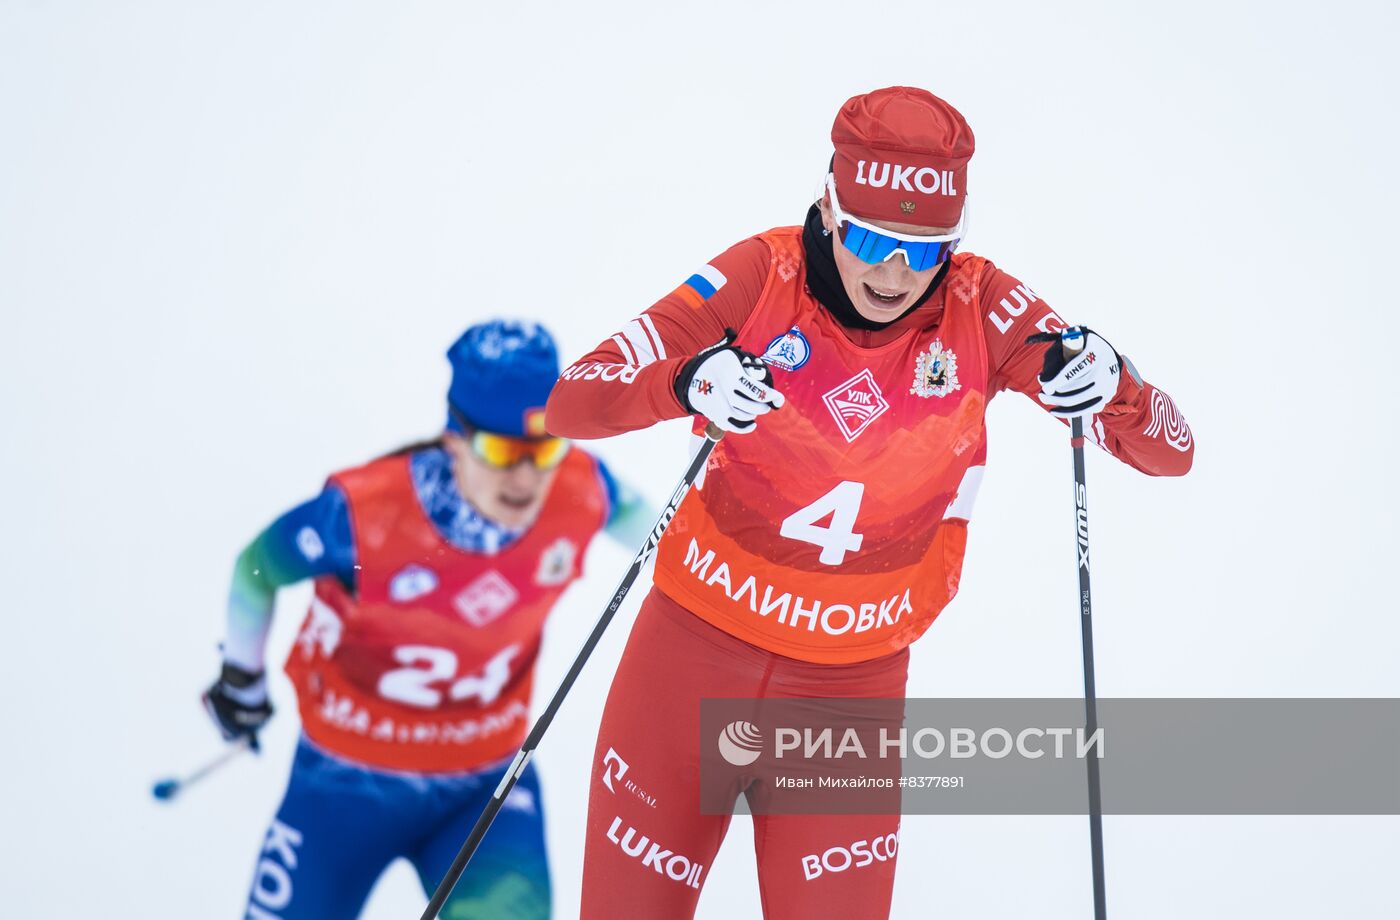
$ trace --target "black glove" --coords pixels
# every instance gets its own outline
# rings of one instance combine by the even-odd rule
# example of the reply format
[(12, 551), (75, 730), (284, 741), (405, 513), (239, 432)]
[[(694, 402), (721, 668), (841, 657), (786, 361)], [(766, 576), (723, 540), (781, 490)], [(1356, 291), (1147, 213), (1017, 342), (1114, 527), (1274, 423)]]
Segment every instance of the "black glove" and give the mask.
[(219, 679), (203, 694), (202, 702), (226, 741), (233, 741), (248, 735), (256, 748), (256, 734), (271, 717), (273, 710), (267, 695), (265, 678), (263, 672), (253, 673), (225, 662)]
[(753, 429), (757, 416), (782, 407), (784, 396), (774, 388), (771, 371), (761, 358), (734, 345), (736, 334), (732, 329), (726, 329), (725, 337), (692, 357), (680, 370), (674, 384), (675, 392), (682, 405), (691, 413), (703, 416), (726, 432), (745, 433)]

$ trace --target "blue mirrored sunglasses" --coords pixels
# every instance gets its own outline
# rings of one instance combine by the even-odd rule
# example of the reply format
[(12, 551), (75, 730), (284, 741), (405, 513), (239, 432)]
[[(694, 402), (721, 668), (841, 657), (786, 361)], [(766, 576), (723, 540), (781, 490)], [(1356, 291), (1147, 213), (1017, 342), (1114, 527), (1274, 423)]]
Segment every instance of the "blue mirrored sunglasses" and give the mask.
[(888, 260), (898, 253), (902, 254), (912, 271), (922, 271), (936, 267), (951, 257), (960, 242), (965, 226), (966, 210), (953, 232), (945, 235), (927, 236), (914, 236), (894, 233), (866, 223), (842, 211), (837, 196), (833, 178), (829, 174), (826, 185), (839, 238), (845, 247), (865, 263), (875, 265)]

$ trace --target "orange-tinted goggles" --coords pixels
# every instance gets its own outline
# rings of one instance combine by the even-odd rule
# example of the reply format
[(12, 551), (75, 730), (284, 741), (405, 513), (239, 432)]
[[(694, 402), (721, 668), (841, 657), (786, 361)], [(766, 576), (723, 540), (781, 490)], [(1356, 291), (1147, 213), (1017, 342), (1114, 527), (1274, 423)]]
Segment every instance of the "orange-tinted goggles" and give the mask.
[(552, 470), (560, 464), (569, 450), (569, 440), (553, 437), (526, 439), (477, 430), (467, 435), (474, 454), (485, 463), (493, 467), (508, 468), (527, 460), (540, 470)]

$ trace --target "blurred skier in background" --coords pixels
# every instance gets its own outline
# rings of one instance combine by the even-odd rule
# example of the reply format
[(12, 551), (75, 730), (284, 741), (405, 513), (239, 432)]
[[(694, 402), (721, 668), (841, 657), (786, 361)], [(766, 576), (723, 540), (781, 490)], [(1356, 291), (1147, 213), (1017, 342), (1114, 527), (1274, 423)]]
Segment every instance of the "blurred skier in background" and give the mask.
[[(834, 155), (803, 225), (772, 229), (735, 244), (564, 372), (548, 403), (547, 430), (571, 438), (601, 438), (689, 415), (727, 431), (657, 547), (654, 589), (643, 602), (609, 694), (593, 760), (582, 897), (582, 918), (691, 918), (730, 816), (700, 813), (699, 769), (717, 742), (699, 737), (701, 698), (904, 697), (909, 645), (923, 633), (957, 592), (970, 516), (987, 457), (986, 404), (1001, 390), (1019, 391), (1059, 419), (1083, 418), (1088, 439), (1128, 465), (1151, 475), (1182, 476), (1193, 462), (1192, 434), (1169, 396), (1149, 383), (1099, 333), (1080, 327), (1081, 351), (1071, 359), (1057, 339), (1048, 347), (1026, 338), (1065, 331), (1067, 324), (1031, 289), (981, 256), (955, 252), (966, 230), (967, 168), (974, 136), (958, 110), (924, 90), (895, 86), (851, 98), (832, 127)], [(768, 919), (888, 916), (898, 847), (899, 814), (755, 814), (754, 831), (763, 914)], [(619, 794), (612, 780), (623, 771), (645, 797)]]
[[(410, 859), (428, 893), (438, 884), (526, 733), (534, 667), (546, 618), (566, 587), (581, 575), (584, 551), (600, 529), (634, 549), (652, 525), (646, 509), (595, 457), (544, 431), (544, 403), (559, 371), (555, 344), (544, 327), (528, 322), (494, 321), (470, 327), (447, 352), (452, 369), (446, 430), (441, 436), (330, 476), (321, 494), (281, 515), (240, 554), (234, 571), (221, 673), (203, 699), (226, 740), (256, 734), (272, 714), (266, 686), (264, 652), (278, 588), (313, 577), (316, 595), (285, 667), (297, 690), (303, 727), (285, 796), (264, 840), (245, 911), (249, 920), (353, 920), (380, 874), (397, 857)], [(551, 895), (538, 776), (530, 763), (441, 916), (450, 920), (540, 919), (550, 916)]]

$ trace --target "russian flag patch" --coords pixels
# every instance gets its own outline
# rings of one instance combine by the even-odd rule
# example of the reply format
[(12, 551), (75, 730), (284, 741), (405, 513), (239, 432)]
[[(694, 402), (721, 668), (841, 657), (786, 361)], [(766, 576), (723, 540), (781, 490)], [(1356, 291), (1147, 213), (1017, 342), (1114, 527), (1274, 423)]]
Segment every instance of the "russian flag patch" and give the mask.
[(727, 282), (726, 277), (711, 264), (706, 264), (679, 286), (674, 293), (691, 308), (698, 308), (724, 286)]

